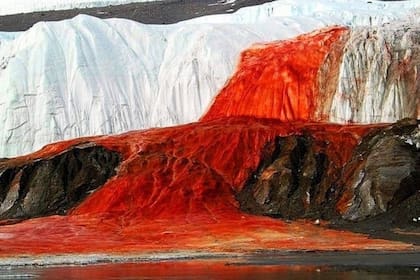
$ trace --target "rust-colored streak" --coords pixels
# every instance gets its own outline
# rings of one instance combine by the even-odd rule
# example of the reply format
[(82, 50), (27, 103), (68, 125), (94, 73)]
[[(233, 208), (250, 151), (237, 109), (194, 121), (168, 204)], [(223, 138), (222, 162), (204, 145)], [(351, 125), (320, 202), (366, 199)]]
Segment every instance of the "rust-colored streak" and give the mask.
[(340, 27), (333, 28), (301, 36), (293, 40), (257, 46), (244, 52), (238, 71), (217, 97), (212, 107), (200, 122), (176, 127), (135, 131), (119, 135), (84, 138), (52, 144), (33, 154), (13, 159), (13, 164), (22, 164), (61, 153), (71, 146), (85, 143), (101, 145), (122, 155), (123, 160), (115, 176), (89, 196), (66, 216), (55, 216), (39, 218), (0, 227), (0, 256), (11, 256), (39, 254), (88, 253), (113, 253), (142, 254), (179, 251), (236, 252), (277, 249), (282, 250), (311, 250), (408, 249), (410, 245), (389, 241), (370, 239), (362, 235), (327, 229), (307, 221), (299, 221), (288, 223), (278, 219), (248, 215), (241, 212), (235, 197), (258, 166), (268, 143), (272, 142), (277, 136), (307, 134), (320, 144), (314, 145), (328, 156), (329, 160), (339, 168), (349, 160), (354, 148), (363, 136), (380, 125), (353, 126), (318, 123), (311, 123), (318, 97), (317, 73), (323, 60), (333, 45), (348, 29)]
[(327, 55), (333, 47), (348, 30), (342, 27), (334, 27), (300, 36), (292, 40), (282, 41), (272, 43), (257, 45), (243, 52), (237, 71), (220, 93), (216, 98), (213, 105), (201, 120), (210, 120), (228, 116), (251, 116), (263, 118), (273, 118), (288, 121), (301, 120), (306, 121), (314, 119), (319, 93), (319, 88), (317, 75)]
[[(118, 171), (117, 175), (65, 217), (55, 216), (29, 220), (18, 224), (0, 227), (0, 255), (79, 253), (103, 252), (108, 253), (141, 253), (178, 251), (239, 252), (266, 249), (327, 250), (380, 249), (405, 249), (408, 245), (379, 240), (373, 240), (361, 235), (330, 230), (302, 221), (288, 223), (271, 218), (252, 216), (240, 212), (234, 194), (241, 189), (251, 172), (258, 166), (263, 146), (278, 135), (310, 133), (318, 140), (329, 139), (332, 144), (323, 148), (339, 166), (344, 161), (360, 137), (371, 130), (373, 126), (349, 126), (294, 123), (283, 123), (276, 120), (260, 120), (252, 118), (228, 118), (170, 128), (133, 132), (117, 136), (92, 137), (91, 141), (122, 153), (124, 160)], [(63, 148), (78, 142), (73, 141), (56, 144), (36, 153), (37, 157), (50, 156), (52, 152), (59, 153)]]

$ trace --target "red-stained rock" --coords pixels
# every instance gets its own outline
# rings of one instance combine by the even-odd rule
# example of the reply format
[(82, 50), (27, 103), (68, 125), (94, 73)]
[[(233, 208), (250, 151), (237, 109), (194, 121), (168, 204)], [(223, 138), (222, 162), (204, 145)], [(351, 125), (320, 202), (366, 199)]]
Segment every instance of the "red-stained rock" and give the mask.
[(98, 187), (102, 186), (106, 181), (116, 173), (116, 169), (121, 159), (118, 154), (94, 145), (81, 145), (72, 147), (54, 156), (19, 163), (12, 160), (0, 162), (0, 220), (18, 220), (55, 214), (63, 214), (73, 208)]
[[(248, 190), (250, 179), (275, 180), (269, 184), (262, 183), (252, 190), (256, 201), (262, 205), (260, 211), (247, 210), (254, 214), (264, 214), (275, 206), (281, 214), (293, 210), (290, 218), (303, 217), (309, 212), (330, 205), (341, 214), (349, 209), (346, 203), (351, 200), (353, 192), (349, 192), (345, 183), (355, 181), (349, 176), (345, 177), (340, 189), (332, 195), (332, 204), (324, 204), (336, 182), (341, 183), (341, 169), (350, 170), (346, 163), (355, 161), (354, 149), (367, 134), (386, 125), (340, 125), (312, 122), (316, 113), (324, 121), (324, 112), (317, 111), (317, 102), (332, 103), (328, 95), (334, 92), (327, 81), (337, 79), (338, 74), (334, 72), (324, 79), (319, 79), (318, 73), (326, 73), (325, 64), (337, 72), (340, 52), (348, 35), (347, 28), (334, 27), (287, 41), (257, 46), (244, 52), (238, 71), (217, 97), (213, 105), (200, 122), (176, 127), (129, 132), (121, 135), (85, 138), (53, 144), (33, 154), (19, 158), (1, 161), (2, 166), (24, 166), (32, 162), (65, 154), (81, 143), (99, 146), (120, 155), (122, 159), (116, 174), (68, 212), (66, 216), (51, 216), (0, 227), (0, 256), (21, 254), (56, 253), (145, 253), (179, 251), (239, 252), (272, 249), (302, 250), (407, 249), (410, 245), (380, 240), (371, 240), (364, 236), (331, 230), (303, 221), (289, 223), (279, 220), (246, 214), (241, 211), (240, 194)], [(285, 191), (274, 197), (267, 196), (268, 190), (282, 183)], [(264, 205), (267, 198), (281, 200), (268, 206)], [(311, 200), (306, 204), (307, 191)], [(325, 93), (318, 90), (325, 86)]]
[(237, 194), (237, 198), (243, 211), (250, 213), (270, 216), (287, 219), (305, 218), (318, 219), (330, 219), (337, 215), (335, 204), (341, 192), (338, 186), (342, 167), (335, 162), (330, 160), (324, 151), (328, 146), (328, 142), (321, 139), (314, 141), (310, 135), (294, 136), (278, 137), (275, 141), (275, 149), (272, 153), (265, 156), (257, 170), (250, 177), (242, 191)]
[[(387, 231), (396, 226), (400, 228), (410, 228), (413, 224), (413, 219), (420, 216), (420, 206), (413, 206), (418, 199), (416, 194), (420, 192), (420, 135), (417, 121), (412, 119), (402, 121), (384, 128), (373, 130), (361, 139), (360, 143), (353, 151), (352, 157), (343, 166), (339, 166), (335, 160), (331, 161), (324, 149), (328, 146), (328, 142), (319, 138), (315, 141), (308, 135), (278, 137), (273, 144), (276, 148), (264, 154), (260, 166), (250, 177), (245, 186), (236, 196), (243, 210), (249, 213), (279, 217), (287, 219), (306, 218), (317, 219), (362, 221), (374, 218), (383, 220), (378, 216), (386, 214), (387, 220), (386, 227), (380, 227), (382, 232)], [(375, 232), (377, 227), (372, 225), (370, 232)], [(343, 145), (342, 152), (347, 148)], [(355, 229), (359, 226), (354, 224)]]
[[(177, 251), (242, 252), (264, 249), (362, 249), (370, 248), (405, 249), (408, 245), (378, 240), (370, 240), (362, 236), (319, 228), (311, 223), (299, 222), (287, 224), (279, 220), (243, 214), (240, 209), (234, 195), (242, 189), (245, 182), (261, 161), (262, 152), (276, 137), (306, 133), (313, 135), (314, 141), (321, 140), (336, 144), (323, 148), (337, 166), (348, 160), (347, 156), (362, 136), (371, 130), (371, 126), (350, 126), (307, 124), (300, 123), (288, 124), (272, 120), (259, 120), (252, 118), (229, 118), (177, 127), (133, 132), (121, 135), (81, 139), (82, 143), (91, 142), (122, 154), (123, 159), (117, 174), (104, 185), (88, 197), (67, 216), (54, 216), (30, 220), (17, 224), (0, 227), (0, 255), (76, 253), (104, 252), (109, 253), (141, 253)], [(60, 143), (47, 147), (34, 155), (11, 160), (18, 163), (35, 157), (50, 156), (61, 153), (78, 142), (74, 140), (68, 143)]]

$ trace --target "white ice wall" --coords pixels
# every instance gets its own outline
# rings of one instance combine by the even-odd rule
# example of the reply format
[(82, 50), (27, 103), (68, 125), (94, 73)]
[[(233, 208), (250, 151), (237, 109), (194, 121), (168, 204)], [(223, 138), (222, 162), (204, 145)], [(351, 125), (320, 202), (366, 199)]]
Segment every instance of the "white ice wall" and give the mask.
[(115, 133), (135, 129), (191, 122), (199, 118), (233, 71), (239, 53), (254, 42), (267, 41), (296, 35), (302, 32), (321, 27), (325, 24), (317, 21), (305, 21), (306, 25), (294, 24), (300, 28), (287, 28), (275, 22), (266, 23), (275, 29), (267, 29), (265, 25), (201, 24), (194, 25), (150, 26), (122, 19), (103, 20), (88, 16), (79, 16), (74, 19), (55, 23), (39, 23), (13, 40), (3, 40), (0, 49), (0, 157), (18, 155), (32, 151), (54, 141), (87, 135)]
[[(0, 33), (0, 157), (19, 155), (33, 151), (48, 143), (59, 140), (88, 135), (116, 133), (136, 129), (185, 123), (197, 120), (207, 108), (213, 98), (233, 72), (240, 52), (255, 42), (269, 41), (287, 38), (335, 23), (356, 25), (365, 22), (372, 12), (378, 19), (382, 13), (400, 17), (404, 9), (385, 8), (377, 4), (376, 10), (358, 8), (358, 14), (341, 18), (333, 16), (311, 17), (298, 14), (310, 10), (305, 5), (311, 1), (299, 1), (302, 6), (296, 15), (290, 14), (286, 17), (266, 12), (268, 5), (243, 9), (236, 14), (210, 17), (165, 26), (145, 25), (128, 20), (116, 19), (102, 20), (87, 16), (79, 16), (73, 19), (59, 22), (38, 23), (28, 31), (20, 33)], [(336, 7), (342, 13), (351, 15), (353, 5), (344, 10), (345, 5)], [(332, 9), (343, 1), (322, 0), (330, 3)], [(404, 2), (406, 14), (414, 1)], [(288, 1), (277, 1), (269, 4), (277, 3), (281, 6)], [(251, 16), (253, 10), (256, 16)]]
[(420, 97), (420, 19), (415, 21), (400, 23), (396, 23), (374, 28), (356, 28), (351, 31), (349, 39), (345, 46), (337, 84), (329, 115), (331, 121), (342, 123), (351, 122), (364, 123), (394, 122), (400, 119), (410, 117), (418, 117), (417, 110)]

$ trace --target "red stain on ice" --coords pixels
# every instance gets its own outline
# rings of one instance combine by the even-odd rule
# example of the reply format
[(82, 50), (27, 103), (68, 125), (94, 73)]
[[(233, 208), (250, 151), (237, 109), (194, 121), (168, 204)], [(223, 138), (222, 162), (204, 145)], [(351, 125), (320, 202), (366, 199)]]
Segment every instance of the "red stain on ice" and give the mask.
[[(260, 120), (252, 118), (228, 118), (176, 127), (133, 132), (117, 136), (98, 137), (91, 140), (110, 149), (120, 152), (125, 156), (117, 175), (89, 197), (66, 217), (55, 216), (34, 219), (17, 224), (0, 227), (0, 255), (79, 253), (113, 253), (142, 254), (179, 251), (236, 252), (250, 252), (263, 249), (328, 250), (381, 249), (405, 249), (407, 245), (379, 240), (373, 240), (361, 235), (331, 230), (316, 226), (310, 222), (300, 221), (289, 223), (271, 218), (248, 215), (241, 212), (235, 199), (235, 193), (242, 188), (249, 175), (258, 165), (263, 147), (278, 135), (299, 134), (303, 132), (312, 133), (316, 139), (329, 140), (332, 144), (324, 149), (339, 165), (347, 158), (360, 136), (371, 130), (371, 126), (344, 126), (296, 123), (288, 124), (273, 120)], [(50, 156), (78, 141), (73, 141), (52, 145), (37, 153), (36, 157)]]
[(333, 27), (325, 30), (303, 35), (291, 40), (257, 45), (243, 52), (237, 71), (218, 95), (210, 109), (201, 120), (209, 120), (229, 116), (251, 116), (263, 118), (273, 118), (288, 121), (302, 120), (311, 121), (315, 112), (319, 89), (317, 75), (322, 63), (334, 45), (349, 30), (342, 27)]
[[(181, 251), (234, 252), (250, 252), (263, 249), (312, 250), (405, 249), (409, 245), (387, 241), (369, 239), (365, 236), (326, 229), (305, 221), (286, 223), (281, 220), (244, 214), (239, 210), (235, 195), (241, 189), (253, 170), (259, 165), (263, 148), (277, 136), (308, 133), (318, 140), (328, 140), (331, 144), (322, 148), (336, 165), (341, 166), (350, 156), (353, 149), (363, 135), (369, 132), (375, 126), (345, 126), (295, 121), (309, 119), (317, 93), (314, 87), (317, 68), (331, 45), (346, 30), (342, 28), (333, 28), (327, 31), (246, 51), (237, 74), (219, 95), (215, 103), (201, 122), (175, 127), (132, 132), (120, 135), (79, 139), (50, 145), (38, 152), (14, 161), (22, 161), (54, 155), (75, 144), (90, 141), (121, 153), (124, 158), (116, 176), (91, 195), (67, 216), (51, 216), (0, 227), (0, 255), (83, 253), (148, 253)], [(280, 120), (295, 120), (286, 123)], [(231, 117), (245, 115), (250, 117)]]

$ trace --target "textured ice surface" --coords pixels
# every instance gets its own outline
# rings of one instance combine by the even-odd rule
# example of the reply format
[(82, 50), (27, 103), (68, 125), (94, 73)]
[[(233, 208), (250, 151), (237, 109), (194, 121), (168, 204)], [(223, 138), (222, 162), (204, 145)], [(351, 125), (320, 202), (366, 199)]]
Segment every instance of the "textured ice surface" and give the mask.
[(420, 20), (409, 23), (398, 23), (372, 28), (355, 28), (351, 32), (344, 51), (336, 88), (329, 114), (331, 121), (342, 123), (348, 122), (367, 123), (390, 122), (409, 117), (419, 117), (417, 110), (420, 91), (419, 69), (420, 61)]
[[(48, 143), (59, 140), (88, 135), (116, 133), (136, 129), (185, 123), (197, 120), (203, 113), (234, 70), (240, 52), (254, 43), (287, 38), (331, 24), (345, 24), (356, 25), (386, 21), (406, 15), (415, 5), (420, 6), (419, 1), (408, 1), (401, 4), (392, 3), (356, 1), (351, 5), (342, 1), (322, 0), (317, 5), (308, 1), (278, 1), (260, 6), (245, 8), (232, 15), (210, 16), (166, 26), (146, 25), (127, 20), (117, 19), (102, 20), (82, 15), (70, 20), (58, 22), (39, 23), (27, 31), (20, 33), (0, 33), (0, 157), (18, 155), (30, 152)], [(312, 14), (319, 9), (318, 16)]]
[[(2, 125), (0, 132), (0, 156), (9, 156), (25, 153), (57, 140), (88, 135), (115, 133), (134, 129), (196, 121), (232, 72), (240, 51), (256, 41), (272, 40), (298, 34), (303, 29), (279, 28), (273, 31), (258, 25), (215, 25), (203, 24), (197, 25), (149, 26), (121, 19), (102, 20), (87, 16), (79, 16), (74, 19), (55, 23), (39, 23), (13, 40), (6, 40), (0, 47), (0, 121)], [(306, 27), (305, 31), (324, 25), (315, 21)]]

